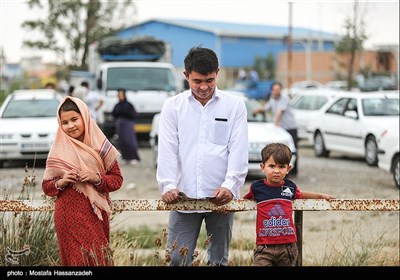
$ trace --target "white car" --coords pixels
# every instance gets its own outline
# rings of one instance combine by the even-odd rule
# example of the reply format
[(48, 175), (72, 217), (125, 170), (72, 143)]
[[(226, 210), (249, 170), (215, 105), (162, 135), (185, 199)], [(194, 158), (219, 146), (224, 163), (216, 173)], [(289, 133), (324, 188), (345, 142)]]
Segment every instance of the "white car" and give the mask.
[[(334, 81), (330, 81), (324, 84), (324, 87), (328, 89), (343, 91), (347, 91), (347, 81), (340, 80), (336, 80)], [(360, 92), (360, 89), (356, 87), (352, 87), (350, 91), (356, 92)]]
[(378, 153), (380, 138), (386, 130), (394, 126), (399, 126), (399, 91), (371, 92), (367, 93), (349, 92), (342, 93), (337, 95), (331, 100), (309, 121), (309, 125), (307, 129), (309, 132), (309, 140), (313, 145), (315, 155), (319, 157), (324, 156), (328, 156), (330, 151), (335, 151), (357, 155), (365, 157), (367, 164), (372, 166), (376, 166), (378, 162)]
[(330, 81), (324, 84), (324, 87), (331, 89), (339, 90), (344, 91), (347, 89), (347, 81), (341, 80), (336, 80), (334, 81)]
[(393, 126), (383, 133), (381, 137), (379, 142), (378, 159), (379, 159), (378, 163), (378, 167), (389, 172), (393, 175), (394, 182), (397, 187), (400, 188), (400, 165), (399, 142), (399, 126)]
[(317, 112), (331, 99), (337, 94), (343, 92), (340, 91), (322, 88), (317, 88), (315, 89), (303, 90), (298, 92), (290, 101), (292, 109), (298, 129), (298, 135), (299, 139), (308, 139), (307, 128), (308, 124), (315, 114)]
[(296, 94), (300, 92), (300, 91), (309, 90), (320, 88), (323, 88), (324, 86), (323, 84), (317, 81), (309, 80), (306, 80), (302, 81), (298, 81), (293, 83), (290, 88), (286, 88), (282, 89), (282, 94), (287, 94), (291, 97), (293, 98)]
[[(256, 175), (256, 174), (261, 175), (260, 164), (262, 160), (261, 157), (261, 151), (264, 146), (269, 143), (276, 142), (283, 143), (289, 146), (293, 156), (290, 164), (294, 167), (297, 155), (297, 151), (294, 144), (292, 136), (287, 131), (280, 127), (276, 127), (273, 122), (268, 122), (265, 115), (259, 114), (254, 117), (252, 113), (253, 110), (262, 106), (259, 101), (245, 97), (240, 93), (225, 91), (226, 92), (244, 98), (247, 110), (248, 130), (248, 156), (249, 160), (248, 173)], [(158, 132), (159, 114), (156, 114), (153, 119), (152, 125), (152, 129), (150, 133), (150, 143), (153, 153), (153, 161), (155, 168), (157, 165), (158, 143)]]
[(46, 159), (56, 133), (58, 125), (56, 115), (59, 104), (63, 97), (53, 89), (27, 89), (25, 90), (17, 90), (7, 96), (0, 109), (0, 153), (1, 157), (0, 162), (1, 167), (6, 160), (23, 160)]

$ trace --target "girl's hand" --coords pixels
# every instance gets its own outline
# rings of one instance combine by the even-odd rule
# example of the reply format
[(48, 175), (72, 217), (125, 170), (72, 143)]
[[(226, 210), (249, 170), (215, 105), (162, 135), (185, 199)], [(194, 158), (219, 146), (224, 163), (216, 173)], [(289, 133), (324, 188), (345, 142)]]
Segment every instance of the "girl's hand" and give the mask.
[(97, 183), (99, 183), (100, 179), (98, 175), (96, 173), (92, 173), (88, 171), (84, 170), (79, 172), (79, 177), (81, 182)]
[(77, 171), (75, 170), (71, 170), (67, 172), (66, 172), (60, 180), (58, 180), (57, 184), (59, 188), (64, 188), (70, 184), (74, 184), (75, 183), (79, 180), (79, 176)]

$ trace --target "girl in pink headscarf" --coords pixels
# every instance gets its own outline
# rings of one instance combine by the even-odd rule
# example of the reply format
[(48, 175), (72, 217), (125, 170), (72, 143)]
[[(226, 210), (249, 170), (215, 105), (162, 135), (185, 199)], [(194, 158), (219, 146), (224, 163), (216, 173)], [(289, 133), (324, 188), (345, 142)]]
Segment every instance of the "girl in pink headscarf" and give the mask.
[(59, 247), (61, 262), (62, 266), (113, 266), (111, 251), (109, 245), (109, 233), (110, 229), (109, 218), (111, 213), (109, 192), (116, 191), (122, 186), (123, 178), (117, 160), (119, 152), (107, 139), (90, 115), (88, 108), (82, 100), (67, 95), (61, 103), (57, 112), (59, 127), (54, 141), (48, 156), (42, 186), (44, 193), (49, 196), (56, 196), (54, 215), (55, 226)]

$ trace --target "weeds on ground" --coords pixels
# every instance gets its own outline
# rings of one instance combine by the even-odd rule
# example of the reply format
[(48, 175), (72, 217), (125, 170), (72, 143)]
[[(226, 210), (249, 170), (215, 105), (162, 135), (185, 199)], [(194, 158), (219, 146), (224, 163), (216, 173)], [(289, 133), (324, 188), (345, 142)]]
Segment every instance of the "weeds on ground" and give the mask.
[[(322, 257), (317, 261), (310, 263), (306, 261), (305, 265), (320, 266), (400, 266), (399, 255), (399, 251), (400, 241), (390, 241), (390, 236), (392, 232), (382, 229), (375, 233), (362, 231), (359, 226), (354, 226), (350, 232), (341, 231), (340, 234), (333, 237), (327, 237), (327, 245)], [(316, 255), (315, 251), (312, 255)]]
[[(16, 211), (12, 212), (0, 212), (0, 266), (41, 266), (56, 265), (58, 262), (58, 248), (54, 226), (52, 212), (33, 212)], [(17, 193), (8, 192), (3, 188), (0, 199), (5, 200), (30, 200), (34, 199), (32, 194), (37, 186), (36, 177), (34, 167), (30, 172), (27, 164), (24, 171), (25, 173), (24, 179), (19, 192)]]
[(167, 248), (167, 238), (168, 234), (165, 228), (153, 230), (146, 226), (143, 226), (138, 228), (131, 228), (126, 231), (122, 231), (112, 232), (111, 237), (111, 246), (113, 250), (115, 265), (120, 266), (166, 266), (170, 265), (172, 252), (178, 252), (182, 260), (182, 264), (189, 260), (191, 257), (193, 266), (203, 265), (205, 262), (205, 256), (208, 246), (211, 241), (211, 237), (204, 237), (202, 233), (199, 238), (198, 245), (192, 256), (188, 255), (189, 250), (186, 246), (178, 247), (177, 241), (172, 244), (171, 248)]

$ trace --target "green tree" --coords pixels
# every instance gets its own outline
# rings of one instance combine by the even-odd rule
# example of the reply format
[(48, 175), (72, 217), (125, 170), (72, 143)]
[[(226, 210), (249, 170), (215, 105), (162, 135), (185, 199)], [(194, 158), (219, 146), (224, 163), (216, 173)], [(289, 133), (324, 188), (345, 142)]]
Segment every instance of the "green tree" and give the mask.
[(273, 53), (270, 52), (267, 56), (265, 62), (266, 69), (267, 73), (267, 77), (265, 77), (269, 80), (274, 80), (276, 76), (276, 72), (275, 57), (273, 54)]
[(132, 0), (109, 1), (91, 0), (73, 0), (69, 1), (53, 0), (42, 1), (38, 0), (29, 0), (27, 3), (31, 9), (36, 8), (48, 10), (46, 16), (40, 19), (25, 21), (21, 26), (28, 31), (36, 31), (42, 36), (35, 40), (27, 40), (23, 42), (24, 46), (41, 50), (45, 50), (54, 51), (64, 62), (69, 61), (71, 65), (83, 69), (87, 69), (87, 61), (89, 44), (103, 37), (111, 34), (117, 30), (125, 27), (130, 24), (126, 19), (129, 14), (130, 20), (134, 20), (136, 8)]
[(276, 68), (275, 63), (275, 59), (273, 53), (270, 52), (266, 57), (256, 56), (253, 67), (259, 74), (260, 78), (263, 80), (268, 80), (275, 79), (275, 70)]
[(364, 15), (365, 13), (365, 4), (364, 6), (355, 1), (353, 7), (353, 13), (352, 17), (347, 17), (345, 20), (344, 26), (346, 33), (339, 42), (336, 47), (336, 52), (339, 54), (345, 55), (346, 59), (345, 65), (346, 69), (347, 90), (351, 90), (354, 73), (354, 66), (356, 54), (361, 52), (363, 49), (363, 45), (367, 37), (365, 31)]

